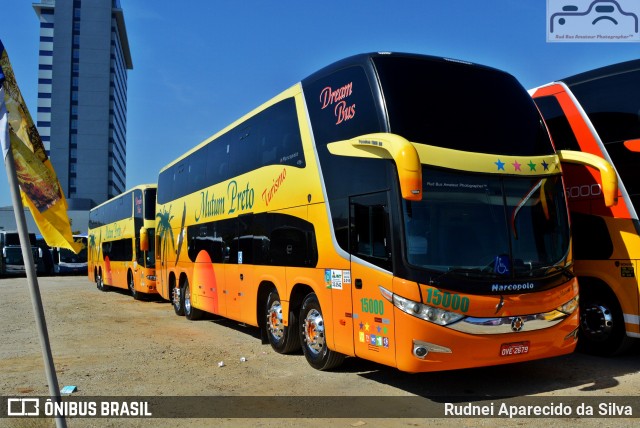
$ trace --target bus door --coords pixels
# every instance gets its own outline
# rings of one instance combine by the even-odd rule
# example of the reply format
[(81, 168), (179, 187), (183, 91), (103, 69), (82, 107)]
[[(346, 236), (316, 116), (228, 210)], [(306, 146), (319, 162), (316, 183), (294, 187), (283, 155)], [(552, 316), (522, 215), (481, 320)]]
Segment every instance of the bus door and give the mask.
[(385, 364), (395, 366), (393, 311), (392, 305), (384, 299), (380, 291), (381, 286), (388, 290), (392, 290), (390, 223), (388, 196), (387, 191), (350, 197), (350, 228), (351, 278), (355, 355)]
[(243, 322), (247, 317), (251, 308), (245, 307), (243, 308), (251, 290), (251, 285), (253, 274), (253, 257), (254, 237), (252, 231), (253, 214), (246, 215), (242, 215), (237, 218), (237, 224), (236, 235), (233, 239), (230, 247), (229, 262), (225, 267), (225, 275), (224, 298), (226, 302), (226, 317)]

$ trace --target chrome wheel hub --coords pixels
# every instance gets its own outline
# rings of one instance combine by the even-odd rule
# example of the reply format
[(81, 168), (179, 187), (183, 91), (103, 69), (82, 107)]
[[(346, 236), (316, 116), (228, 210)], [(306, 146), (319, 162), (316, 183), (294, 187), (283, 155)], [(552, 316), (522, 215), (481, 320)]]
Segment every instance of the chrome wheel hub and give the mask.
[(284, 337), (284, 327), (282, 313), (282, 307), (280, 301), (274, 301), (271, 305), (267, 313), (267, 328), (271, 336), (278, 341)]
[(305, 341), (309, 350), (315, 354), (319, 354), (325, 348), (325, 335), (323, 318), (320, 312), (313, 308), (307, 315), (303, 323), (303, 332)]
[(581, 314), (581, 325), (583, 332), (590, 336), (593, 339), (600, 340), (604, 340), (612, 333), (614, 325), (612, 311), (605, 306), (598, 304), (594, 304), (594, 305), (584, 308)]

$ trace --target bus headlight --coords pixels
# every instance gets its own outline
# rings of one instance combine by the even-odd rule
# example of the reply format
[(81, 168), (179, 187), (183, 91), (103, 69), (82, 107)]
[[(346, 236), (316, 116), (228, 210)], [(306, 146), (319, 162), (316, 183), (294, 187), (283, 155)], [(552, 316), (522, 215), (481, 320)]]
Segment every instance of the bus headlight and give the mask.
[(578, 308), (579, 304), (579, 296), (575, 297), (559, 307), (556, 310), (566, 314), (571, 314)]
[(441, 326), (445, 326), (456, 322), (464, 318), (464, 315), (457, 313), (448, 311), (408, 299), (395, 294), (380, 286), (379, 288), (382, 295), (396, 307), (405, 313)]

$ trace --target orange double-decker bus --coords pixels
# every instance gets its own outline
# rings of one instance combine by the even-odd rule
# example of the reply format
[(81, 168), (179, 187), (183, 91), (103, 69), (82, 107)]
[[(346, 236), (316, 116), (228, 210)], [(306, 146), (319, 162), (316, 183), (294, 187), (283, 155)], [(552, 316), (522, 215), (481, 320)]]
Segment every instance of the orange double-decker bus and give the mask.
[(556, 148), (583, 151), (606, 159), (616, 168), (619, 179), (619, 204), (608, 208), (603, 201), (600, 175), (586, 166), (564, 165), (568, 199), (574, 233), (575, 272), (580, 278), (581, 333), (579, 343), (581, 348), (590, 353), (608, 356), (619, 354), (629, 348), (640, 335), (640, 285), (638, 281), (638, 261), (640, 257), (640, 224), (638, 218), (638, 208), (640, 201), (640, 182), (638, 172), (640, 165), (640, 59), (585, 72), (535, 89), (530, 91), (546, 120)]
[(88, 243), (88, 276), (90, 281), (95, 282), (98, 289), (106, 291), (112, 287), (128, 289), (133, 297), (137, 300), (149, 294), (156, 294), (155, 259), (154, 249), (156, 184), (137, 186), (116, 197), (111, 199), (92, 209), (89, 214)]
[[(301, 349), (310, 365), (323, 371), (339, 365), (346, 356), (357, 356), (413, 373), (518, 362), (570, 353), (576, 348), (578, 285), (572, 271), (571, 237), (559, 156), (554, 150), (542, 118), (528, 94), (511, 74), (461, 61), (410, 54), (380, 53), (353, 56), (320, 70), (244, 116), (163, 168), (158, 175), (156, 249), (157, 286), (160, 296), (172, 301), (175, 312), (192, 320), (207, 312), (259, 327), (275, 351), (285, 353)], [(562, 159), (597, 165), (613, 186), (603, 188), (612, 202), (616, 190), (611, 167), (599, 157), (565, 152)]]

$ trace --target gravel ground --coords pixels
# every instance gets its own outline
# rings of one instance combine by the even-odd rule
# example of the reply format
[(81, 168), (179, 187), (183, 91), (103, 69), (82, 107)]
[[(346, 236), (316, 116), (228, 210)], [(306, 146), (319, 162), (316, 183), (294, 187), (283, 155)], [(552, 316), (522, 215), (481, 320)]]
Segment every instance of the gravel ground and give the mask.
[[(640, 415), (640, 352), (637, 347), (627, 354), (614, 359), (605, 359), (579, 354), (519, 364), (439, 373), (411, 374), (355, 358), (348, 358), (340, 368), (331, 372), (320, 372), (310, 368), (302, 354), (280, 355), (261, 343), (258, 330), (220, 318), (191, 322), (174, 315), (171, 305), (163, 300), (135, 301), (123, 291), (100, 292), (84, 277), (43, 277), (39, 280), (59, 386), (73, 385), (79, 388), (72, 397), (101, 398), (112, 396), (147, 397), (164, 397), (166, 406), (183, 410), (192, 405), (197, 416), (213, 397), (267, 397), (251, 403), (231, 401), (230, 406), (239, 405), (238, 411), (228, 409), (223, 418), (123, 418), (67, 418), (68, 427), (172, 426), (301, 426), (310, 427), (343, 426), (401, 427), (424, 426), (567, 426), (619, 427), (635, 425)], [(25, 278), (0, 278), (0, 392), (0, 396), (47, 396), (48, 390), (41, 350)], [(633, 418), (587, 418), (564, 417), (507, 419), (503, 418), (382, 418), (387, 410), (417, 399), (442, 410), (449, 397), (461, 406), (478, 397), (486, 397), (485, 406), (493, 402), (496, 414), (505, 397), (528, 396), (516, 404), (529, 404), (570, 402), (573, 409), (582, 402), (595, 406), (597, 415), (599, 403), (623, 405), (634, 399)], [(0, 427), (54, 427), (52, 419), (12, 419), (0, 419)], [(276, 413), (283, 417), (259, 417)], [(269, 401), (274, 396), (282, 401)], [(337, 418), (335, 413), (346, 410)]]

